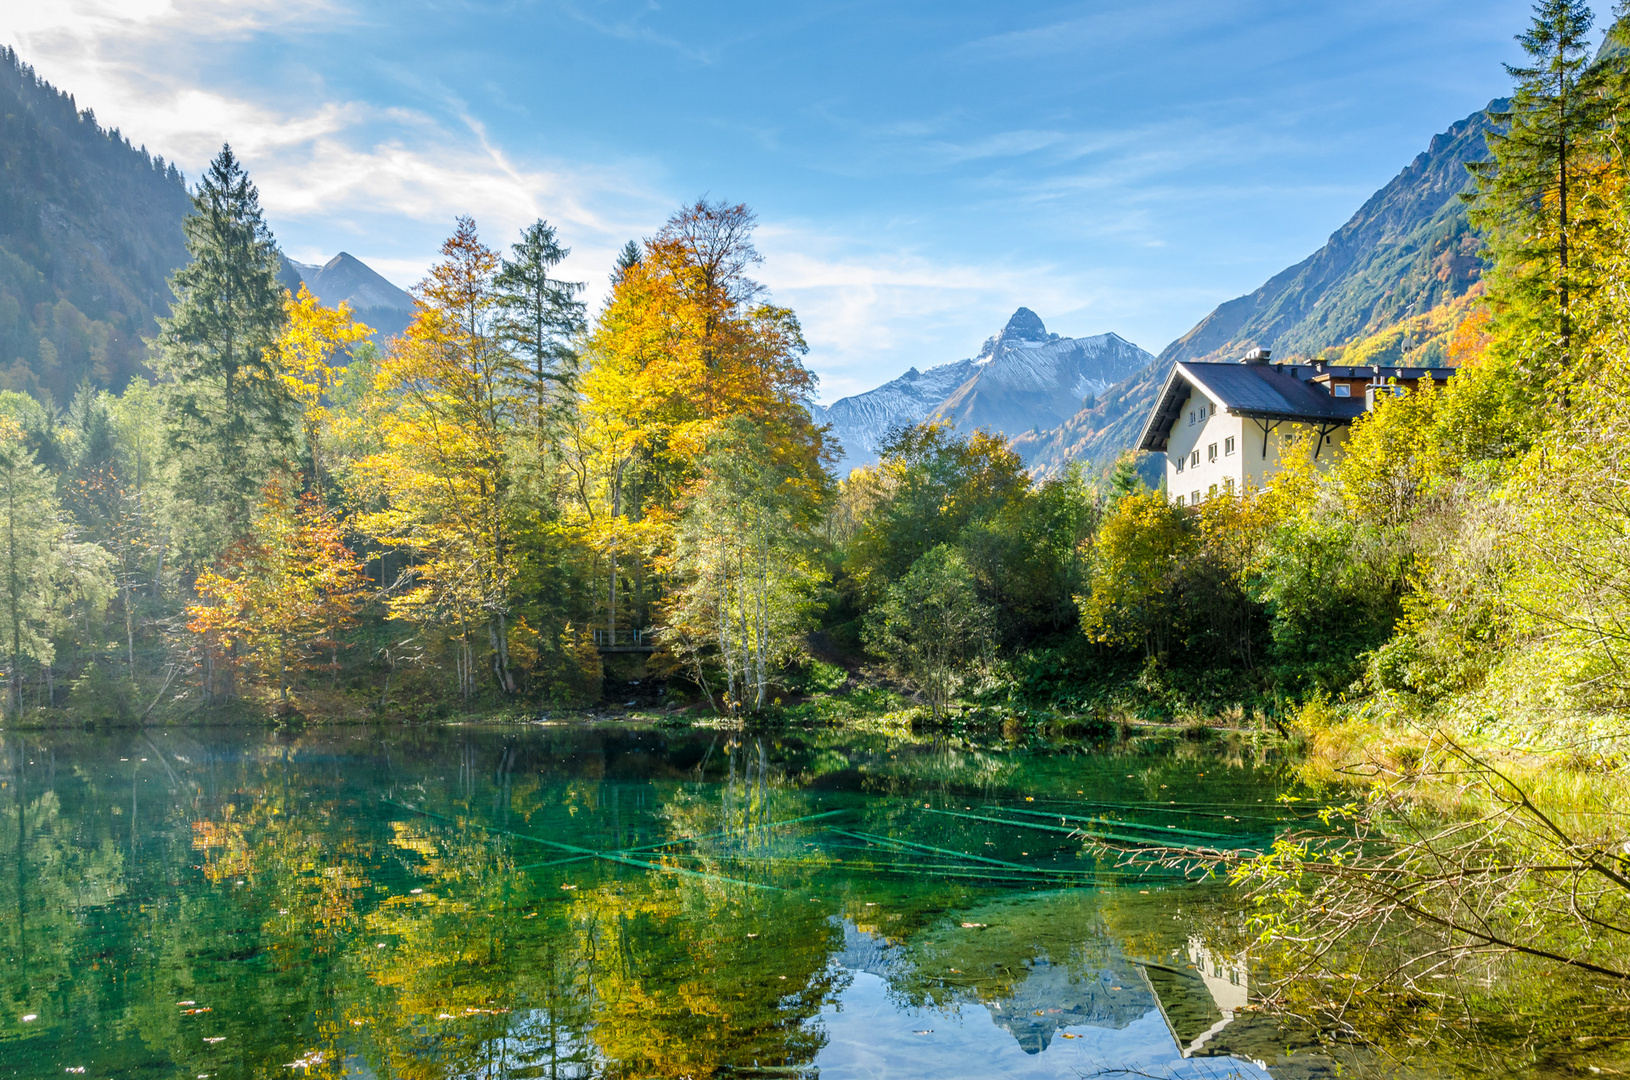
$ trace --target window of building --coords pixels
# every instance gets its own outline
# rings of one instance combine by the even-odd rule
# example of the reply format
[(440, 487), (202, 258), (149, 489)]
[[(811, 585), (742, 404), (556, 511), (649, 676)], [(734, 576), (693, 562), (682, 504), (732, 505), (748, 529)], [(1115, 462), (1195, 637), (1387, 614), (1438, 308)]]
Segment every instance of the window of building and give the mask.
[(1351, 397), (1351, 387), (1347, 384), (1344, 383), (1340, 384), (1335, 384), (1332, 388), (1333, 396), (1342, 398)]
[(1191, 427), (1196, 421), (1196, 410), (1190, 409), (1188, 416), (1188, 422)]
[(1234, 437), (1227, 437), (1224, 442), (1224, 452), (1225, 456), (1232, 456), (1236, 451), (1236, 441)]
[(1207, 497), (1213, 498), (1216, 496), (1218, 487), (1215, 483), (1208, 488)]
[(1187, 455), (1176, 457), (1174, 464), (1175, 471), (1180, 473), (1184, 471), (1187, 460)]
[(1200, 451), (1196, 449), (1190, 454), (1190, 465), (1194, 467), (1198, 467), (1200, 463)]
[(1201, 493), (1198, 489), (1191, 493), (1191, 505), (1199, 505), (1201, 502)]
[(1175, 501), (1175, 505), (1180, 508), (1184, 507), (1185, 503), (1185, 497), (1182, 495), (1178, 495)]
[(1214, 463), (1218, 457), (1218, 444), (1212, 443), (1207, 446), (1207, 460)]
[(1235, 489), (1234, 480), (1232, 477), (1224, 479), (1224, 490), (1230, 495), (1234, 494)]

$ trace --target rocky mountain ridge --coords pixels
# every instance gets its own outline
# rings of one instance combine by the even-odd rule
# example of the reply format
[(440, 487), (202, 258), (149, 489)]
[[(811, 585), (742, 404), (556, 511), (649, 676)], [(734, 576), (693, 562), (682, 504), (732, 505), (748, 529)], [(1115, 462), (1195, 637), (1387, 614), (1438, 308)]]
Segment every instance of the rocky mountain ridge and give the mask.
[(376, 331), (376, 339), (381, 340), (401, 333), (412, 319), (416, 305), (411, 295), (386, 279), (353, 255), (343, 251), (323, 265), (299, 263), (285, 258), (280, 280), (294, 292), (302, 282), (324, 305), (335, 306), (347, 301), (352, 307), (355, 317)]
[(979, 428), (1011, 436), (1033, 429), (1058, 425), (1104, 390), (1152, 362), (1155, 357), (1112, 332), (1085, 338), (1065, 338), (1047, 331), (1039, 315), (1021, 306), (998, 333), (987, 339), (976, 357), (909, 372), (870, 391), (813, 410), (817, 422), (830, 424), (842, 452), (838, 473), (876, 461), (878, 449), (892, 428), (933, 418), (947, 420), (964, 430)]

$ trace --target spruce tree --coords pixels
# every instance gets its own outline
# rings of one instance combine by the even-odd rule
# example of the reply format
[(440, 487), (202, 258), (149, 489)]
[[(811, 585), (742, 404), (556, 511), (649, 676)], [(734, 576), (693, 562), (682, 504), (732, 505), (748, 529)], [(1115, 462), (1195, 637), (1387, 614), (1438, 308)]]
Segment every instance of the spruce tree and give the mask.
[(170, 283), (176, 299), (169, 316), (159, 320), (155, 366), (162, 380), (170, 439), (180, 462), (178, 493), (223, 527), (226, 540), (248, 526), (251, 508), (269, 468), (290, 442), (294, 410), (278, 372), (273, 346), (285, 322), (285, 289), (277, 278), (282, 258), (261, 213), (257, 190), (227, 144), (210, 165), (193, 196), (194, 211), (185, 219), (184, 229), (191, 262), (174, 272)]
[(545, 443), (552, 409), (565, 399), (558, 389), (569, 384), (576, 355), (573, 342), (586, 328), (585, 305), (575, 297), (586, 287), (585, 283), (564, 281), (551, 276), (552, 271), (571, 251), (560, 244), (554, 228), (541, 219), (526, 229), (494, 280), (500, 316), (495, 330), (515, 359), (514, 373), (540, 453)]
[(643, 260), (643, 252), (639, 244), (633, 240), (629, 240), (619, 252), (610, 279), (613, 286), (619, 285), (630, 270), (642, 264)]
[(1589, 265), (1581, 265), (1582, 235), (1590, 230), (1589, 214), (1580, 214), (1580, 189), (1602, 153), (1602, 134), (1613, 103), (1600, 69), (1591, 66), (1589, 34), (1594, 15), (1585, 0), (1538, 0), (1530, 28), (1516, 38), (1530, 59), (1526, 66), (1505, 65), (1516, 86), (1507, 107), (1489, 113), (1497, 126), (1486, 136), (1493, 160), (1469, 165), (1478, 185), (1470, 196), (1472, 222), (1486, 232), (1492, 262), (1491, 297), (1531, 380), (1541, 381), (1566, 365), (1574, 332), (1572, 309), (1581, 287), (1589, 287)]

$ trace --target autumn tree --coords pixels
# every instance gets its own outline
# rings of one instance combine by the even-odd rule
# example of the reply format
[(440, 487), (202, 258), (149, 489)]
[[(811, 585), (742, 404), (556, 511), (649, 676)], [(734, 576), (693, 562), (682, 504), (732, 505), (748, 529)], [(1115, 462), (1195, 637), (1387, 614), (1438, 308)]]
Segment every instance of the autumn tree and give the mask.
[(230, 655), (272, 686), (280, 708), (288, 708), (293, 679), (325, 663), (336, 670), (343, 632), (354, 623), (367, 583), (360, 561), (344, 542), (338, 517), (311, 491), (296, 499), (287, 480), (279, 477), (266, 484), (256, 510), (253, 531), (235, 543), (216, 568), (200, 573), (195, 587), (200, 601), (188, 607), (189, 627), (218, 656)]
[(170, 441), (180, 456), (179, 492), (194, 508), (203, 549), (234, 536), (246, 526), (263, 479), (289, 443), (294, 411), (278, 369), (274, 346), (285, 322), (284, 289), (277, 278), (282, 258), (261, 213), (257, 191), (228, 145), (223, 147), (203, 176), (184, 226), (190, 261), (171, 276), (175, 299), (168, 316), (160, 319), (154, 363), (164, 391)]
[(333, 390), (343, 364), (335, 365), (336, 357), (348, 356), (349, 350), (367, 340), (373, 330), (353, 318), (349, 303), (342, 302), (337, 309), (326, 307), (301, 284), (297, 294), (284, 294), (285, 324), (274, 345), (280, 378), (298, 415), (309, 463), (309, 486), (320, 493), (324, 471), (324, 429), (327, 421), (326, 396)]
[(786, 468), (811, 478), (825, 469), (826, 447), (806, 408), (815, 380), (801, 362), (808, 348), (792, 311), (762, 302), (764, 289), (748, 273), (761, 259), (750, 239), (756, 221), (746, 206), (699, 201), (679, 211), (645, 247), (641, 259), (624, 267), (611, 299), (588, 340), (580, 406), (565, 447), (569, 489), (588, 544), (602, 553), (608, 629), (614, 635), (622, 582), (631, 576), (642, 609), (651, 558), (671, 549), (675, 519), (672, 510), (697, 474), (715, 435), (737, 417), (754, 424)]
[(380, 447), (353, 466), (355, 479), (377, 508), (358, 517), (359, 526), (379, 544), (405, 551), (412, 560), (389, 598), (390, 616), (446, 633), (454, 643), (460, 693), (466, 700), (475, 692), (475, 651), (479, 633), (485, 631), (493, 679), (504, 694), (518, 689), (509, 658), (515, 564), (513, 487), (514, 481), (510, 439), (517, 419), (513, 401), (506, 393), (509, 363), (495, 326), (499, 310), (494, 282), (502, 264), (498, 254), (480, 242), (473, 220), (460, 217), (456, 233), (441, 246), (442, 259), (416, 289), (422, 311), (380, 362), (368, 417)]
[(1141, 647), (1149, 658), (1165, 653), (1178, 615), (1179, 584), (1186, 560), (1195, 547), (1196, 538), (1182, 511), (1171, 505), (1163, 492), (1145, 491), (1123, 495), (1104, 521), (1092, 546), (1089, 590), (1079, 599), (1083, 631), (1094, 641), (1124, 647)]

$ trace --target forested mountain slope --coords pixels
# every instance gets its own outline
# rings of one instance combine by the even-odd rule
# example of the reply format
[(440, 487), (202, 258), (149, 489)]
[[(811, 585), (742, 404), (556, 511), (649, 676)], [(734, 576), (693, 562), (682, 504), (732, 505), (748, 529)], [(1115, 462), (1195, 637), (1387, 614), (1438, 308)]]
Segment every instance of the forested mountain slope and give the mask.
[(1173, 361), (1234, 359), (1254, 347), (1271, 348), (1277, 357), (1317, 354), (1374, 335), (1462, 298), (1476, 287), (1481, 277), (1480, 242), (1470, 225), (1461, 195), (1472, 182), (1466, 164), (1486, 158), (1487, 112), (1477, 112), (1434, 137), (1427, 149), (1370, 199), (1315, 254), (1275, 276), (1254, 292), (1224, 303), (1162, 352), (1156, 363), (1121, 382), (1055, 429), (1021, 436), (1014, 445), (1034, 471), (1051, 475), (1077, 459), (1100, 469), (1132, 444)]
[(1479, 111), (1434, 137), (1427, 150), (1377, 193), (1313, 255), (1275, 276), (1254, 292), (1224, 303), (1160, 354), (1161, 361), (1231, 358), (1254, 347), (1271, 348), (1280, 358), (1289, 354), (1312, 355), (1327, 347), (1340, 345), (1465, 294), (1480, 277), (1479, 241), (1467, 220), (1467, 209), (1460, 196), (1472, 182), (1465, 165), (1487, 158), (1488, 113)]
[(48, 393), (63, 403), (83, 379), (102, 386), (121, 387), (142, 367), (147, 352), (142, 340), (154, 332), (153, 316), (169, 309), (168, 274), (186, 259), (181, 222), (190, 205), (182, 176), (173, 166), (133, 146), (116, 131), (100, 128), (90, 110), (79, 111), (73, 98), (44, 82), (9, 49), (0, 50), (0, 387)]

